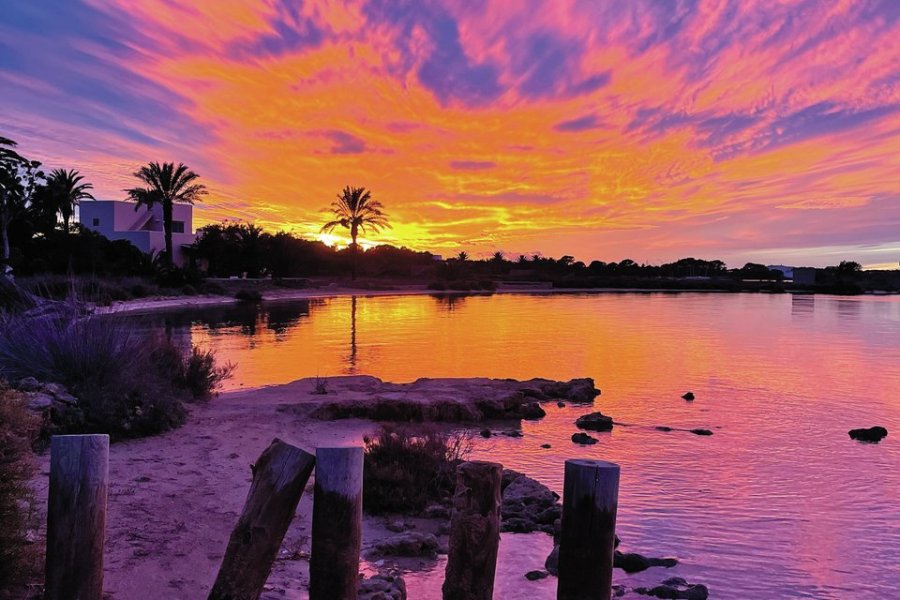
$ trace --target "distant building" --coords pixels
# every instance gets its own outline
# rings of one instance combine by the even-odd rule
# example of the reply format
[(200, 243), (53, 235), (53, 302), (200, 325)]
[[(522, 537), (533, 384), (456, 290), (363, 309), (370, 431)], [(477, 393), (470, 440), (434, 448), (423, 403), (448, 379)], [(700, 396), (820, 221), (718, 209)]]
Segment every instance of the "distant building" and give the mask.
[(793, 283), (796, 285), (814, 285), (816, 282), (816, 269), (812, 267), (795, 267), (793, 270)]
[(782, 273), (785, 280), (789, 280), (793, 279), (793, 273), (794, 267), (790, 266), (780, 265), (769, 265), (766, 267), (770, 270), (780, 271)]
[[(127, 240), (144, 252), (161, 252), (165, 250), (162, 207), (158, 204), (149, 209), (142, 205), (135, 211), (135, 202), (108, 200), (81, 201), (79, 208), (79, 220), (84, 227), (97, 232), (112, 240)], [(192, 204), (174, 204), (173, 209), (172, 237), (173, 245), (173, 262), (178, 265), (183, 265), (187, 259), (182, 247), (192, 244), (196, 238), (192, 225)]]

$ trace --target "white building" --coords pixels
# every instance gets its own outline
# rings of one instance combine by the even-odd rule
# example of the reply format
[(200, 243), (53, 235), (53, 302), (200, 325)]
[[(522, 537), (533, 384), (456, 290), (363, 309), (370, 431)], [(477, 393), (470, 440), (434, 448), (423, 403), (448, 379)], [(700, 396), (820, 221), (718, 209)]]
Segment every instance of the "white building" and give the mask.
[[(158, 203), (150, 209), (142, 205), (136, 210), (134, 202), (110, 200), (83, 200), (79, 206), (79, 219), (82, 225), (105, 236), (111, 240), (127, 240), (144, 252), (163, 252), (165, 248), (162, 208)], [(196, 238), (192, 225), (192, 205), (175, 203), (173, 207), (172, 237), (173, 245), (173, 260), (175, 264), (182, 265), (187, 261), (182, 247), (192, 244)]]

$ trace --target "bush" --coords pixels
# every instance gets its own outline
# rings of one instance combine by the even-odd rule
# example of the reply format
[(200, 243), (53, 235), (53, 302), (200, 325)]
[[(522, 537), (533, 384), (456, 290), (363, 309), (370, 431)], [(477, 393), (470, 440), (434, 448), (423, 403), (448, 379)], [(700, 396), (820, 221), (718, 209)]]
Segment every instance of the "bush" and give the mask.
[(235, 298), (242, 302), (254, 303), (258, 303), (262, 301), (262, 297), (261, 293), (257, 290), (253, 289), (241, 289), (235, 294)]
[(234, 366), (230, 363), (217, 366), (214, 354), (211, 350), (202, 350), (194, 345), (191, 352), (183, 362), (179, 384), (190, 392), (194, 399), (200, 399), (207, 398), (215, 394), (223, 382), (233, 375)]
[(406, 428), (384, 426), (375, 438), (365, 438), (364, 493), (363, 507), (371, 514), (421, 512), (429, 503), (446, 502), (452, 493), (455, 482), (455, 468), (471, 450), (471, 440), (467, 433), (444, 434), (432, 427), (427, 427), (416, 433)]
[(20, 582), (33, 565), (29, 564), (35, 558), (30, 551), (35, 546), (27, 544), (25, 536), (32, 497), (28, 483), (35, 469), (32, 451), (32, 445), (39, 429), (39, 421), (27, 408), (22, 394), (8, 388), (5, 382), (0, 382), (0, 524), (0, 590), (9, 589), (12, 585)]
[(143, 336), (112, 317), (83, 317), (66, 310), (56, 314), (32, 318), (9, 320), (0, 326), (0, 376), (11, 380), (30, 377), (46, 382), (62, 383), (79, 401), (77, 407), (51, 409), (44, 434), (69, 433), (107, 433), (114, 437), (135, 437), (153, 434), (173, 428), (183, 423), (185, 416), (184, 402), (210, 394), (230, 372), (230, 366), (216, 367), (213, 355), (194, 349), (188, 358), (168, 340), (160, 336)]
[(214, 295), (226, 295), (226, 290), (220, 284), (213, 282), (205, 281), (201, 283), (198, 289), (201, 294)]

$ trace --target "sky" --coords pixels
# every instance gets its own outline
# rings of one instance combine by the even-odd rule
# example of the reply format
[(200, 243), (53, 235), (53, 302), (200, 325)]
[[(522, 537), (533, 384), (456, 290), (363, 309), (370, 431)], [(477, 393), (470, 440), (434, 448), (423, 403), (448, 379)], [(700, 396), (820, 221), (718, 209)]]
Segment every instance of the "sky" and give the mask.
[(725, 260), (731, 267), (753, 262), (823, 266), (845, 259), (896, 268), (900, 259), (900, 0), (641, 1), (637, 0), (368, 0), (354, 3), (328, 0), (8, 0), (0, 11), (0, 135), (16, 140), (22, 153), (51, 167), (76, 168), (94, 184), (97, 198), (122, 199), (137, 167), (150, 161), (182, 161), (199, 173), (211, 192), (195, 212), (195, 226), (227, 219), (250, 220), (270, 229), (317, 237), (327, 207), (344, 185), (365, 186), (384, 204), (394, 228), (367, 239), (450, 255), (465, 249), (471, 256), (535, 254), (658, 263), (688, 256)]

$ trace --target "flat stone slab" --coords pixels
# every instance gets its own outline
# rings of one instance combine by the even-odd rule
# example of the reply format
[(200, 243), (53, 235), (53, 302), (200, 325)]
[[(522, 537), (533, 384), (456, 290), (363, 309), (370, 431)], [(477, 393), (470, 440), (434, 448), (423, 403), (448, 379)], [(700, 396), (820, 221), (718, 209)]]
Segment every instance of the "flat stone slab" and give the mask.
[[(545, 414), (539, 403), (552, 401), (591, 402), (600, 392), (589, 377), (564, 382), (542, 379), (526, 380), (475, 378), (422, 378), (410, 383), (388, 383), (370, 375), (327, 378), (324, 384), (325, 394), (317, 393), (316, 378), (303, 379), (284, 385), (229, 393), (218, 400), (233, 404), (251, 403), (255, 405), (276, 404), (279, 411), (296, 411), (316, 419), (327, 420), (357, 418), (384, 421), (476, 422), (499, 419), (538, 419)], [(320, 378), (318, 390), (322, 389)]]

